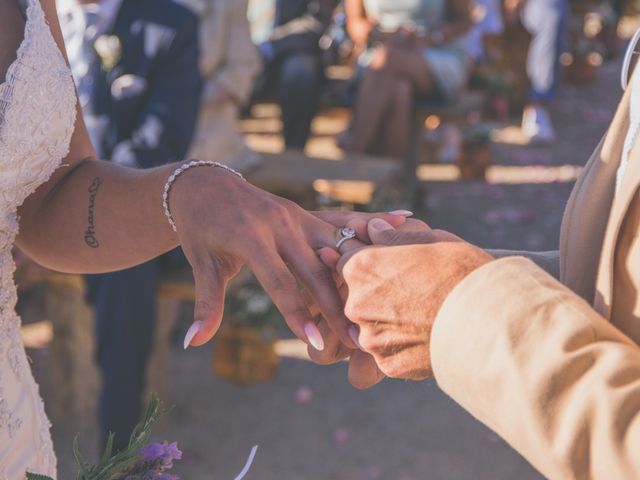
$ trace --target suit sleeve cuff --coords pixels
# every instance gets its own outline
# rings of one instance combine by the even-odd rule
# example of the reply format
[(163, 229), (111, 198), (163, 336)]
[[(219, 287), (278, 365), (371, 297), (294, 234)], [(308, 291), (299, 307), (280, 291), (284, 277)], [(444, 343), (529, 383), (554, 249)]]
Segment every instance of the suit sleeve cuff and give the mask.
[(523, 257), (506, 257), (486, 264), (469, 275), (453, 289), (438, 312), (432, 332), (430, 343), (431, 362), (435, 377), (441, 389), (458, 401), (473, 389), (471, 384), (483, 375), (473, 375), (475, 369), (487, 368), (490, 363), (489, 358), (495, 350), (492, 342), (500, 336), (500, 331), (505, 328), (505, 322), (519, 322), (526, 321), (521, 314), (522, 301), (515, 302), (507, 300), (524, 294), (541, 280), (556, 282), (532, 261)]

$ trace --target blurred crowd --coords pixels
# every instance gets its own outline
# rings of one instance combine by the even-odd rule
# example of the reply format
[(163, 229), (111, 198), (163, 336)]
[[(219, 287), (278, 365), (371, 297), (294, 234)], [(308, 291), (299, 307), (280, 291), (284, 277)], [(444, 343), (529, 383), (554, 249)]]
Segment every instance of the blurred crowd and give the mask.
[[(550, 142), (556, 137), (548, 105), (553, 103), (561, 73), (561, 55), (569, 49), (571, 8), (583, 0), (64, 0), (58, 2), (62, 27), (85, 121), (98, 154), (104, 159), (137, 168), (147, 168), (189, 157), (220, 161), (244, 173), (260, 164), (259, 156), (248, 147), (236, 124), (255, 102), (273, 101), (280, 106), (285, 147), (303, 151), (309, 138), (313, 118), (326, 99), (330, 83), (328, 68), (337, 64), (351, 68), (353, 76), (339, 96), (341, 105), (351, 108), (350, 126), (336, 140), (346, 152), (401, 158), (408, 154), (415, 106), (425, 109), (455, 103), (482, 69), (494, 60), (487, 45), (512, 27), (528, 34), (524, 72), (528, 87), (520, 113), (522, 131), (531, 141)], [(97, 358), (104, 384), (100, 402), (100, 420), (104, 439), (108, 431), (117, 431), (116, 447), (123, 446), (140, 413), (154, 322), (158, 261), (153, 261), (130, 270), (87, 278), (89, 300), (96, 308)], [(625, 1), (593, 2), (602, 14), (603, 31), (612, 31), (625, 8)], [(602, 35), (602, 48), (615, 52), (615, 36)]]

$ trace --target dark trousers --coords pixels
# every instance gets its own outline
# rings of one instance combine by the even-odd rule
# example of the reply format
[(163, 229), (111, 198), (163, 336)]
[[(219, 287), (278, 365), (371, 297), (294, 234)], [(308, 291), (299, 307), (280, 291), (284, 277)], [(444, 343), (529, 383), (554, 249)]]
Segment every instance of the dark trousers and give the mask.
[(257, 96), (269, 95), (274, 96), (282, 111), (282, 118), (285, 144), (287, 148), (304, 149), (310, 134), (311, 124), (317, 110), (321, 90), (324, 79), (320, 54), (302, 52), (298, 53), (289, 53), (267, 66), (261, 80), (262, 87), (258, 89)]
[(95, 324), (97, 345), (96, 358), (102, 380), (102, 388), (99, 400), (99, 416), (101, 435), (103, 445), (110, 431), (115, 433), (114, 449), (119, 450), (127, 446), (130, 434), (140, 419), (142, 413), (146, 368), (152, 344), (155, 319), (158, 264), (155, 260), (127, 270), (107, 274), (87, 276), (88, 298), (95, 308)]
[(627, 6), (628, 0), (613, 0), (612, 3), (612, 7), (618, 19), (624, 15)]

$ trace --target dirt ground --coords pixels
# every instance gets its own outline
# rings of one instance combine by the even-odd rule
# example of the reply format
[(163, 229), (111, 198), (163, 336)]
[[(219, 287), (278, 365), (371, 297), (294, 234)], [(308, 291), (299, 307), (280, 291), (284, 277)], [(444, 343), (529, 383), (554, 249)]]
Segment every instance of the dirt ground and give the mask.
[[(248, 480), (365, 480), (369, 479), (414, 480), (536, 479), (540, 476), (513, 450), (444, 395), (432, 381), (417, 383), (390, 380), (367, 392), (355, 391), (346, 381), (346, 366), (319, 367), (300, 359), (284, 358), (276, 380), (251, 387), (236, 387), (214, 377), (210, 369), (212, 346), (184, 351), (174, 348), (167, 374), (169, 389), (165, 402), (175, 407), (156, 432), (157, 439), (177, 440), (185, 455), (175, 470), (183, 480), (232, 479), (240, 471), (253, 444), (260, 447)], [(549, 147), (494, 146), (497, 165), (520, 167), (521, 184), (486, 183), (428, 182), (427, 219), (434, 227), (448, 229), (481, 246), (520, 249), (556, 249), (563, 208), (573, 184), (555, 176), (553, 166), (583, 166), (605, 129), (621, 94), (619, 83), (620, 62), (605, 64), (594, 84), (578, 87), (564, 85), (552, 110), (559, 140)], [(341, 130), (345, 121), (320, 117), (315, 126), (322, 131), (310, 146), (311, 155), (336, 155), (329, 133)], [(59, 424), (53, 430), (60, 463), (60, 479), (74, 479), (70, 449), (72, 434)], [(277, 136), (255, 134), (249, 139), (254, 146), (277, 149)], [(35, 370), (42, 379), (47, 352), (34, 355)], [(91, 452), (96, 438), (84, 435), (82, 444)]]

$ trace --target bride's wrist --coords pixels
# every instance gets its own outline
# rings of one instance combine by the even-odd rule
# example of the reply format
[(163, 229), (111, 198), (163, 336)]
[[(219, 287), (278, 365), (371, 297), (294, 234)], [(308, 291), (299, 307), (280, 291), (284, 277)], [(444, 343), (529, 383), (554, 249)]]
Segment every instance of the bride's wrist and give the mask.
[[(162, 190), (162, 206), (167, 223), (174, 232), (178, 231), (176, 218), (183, 218), (186, 213), (193, 210), (195, 206), (194, 201), (216, 186), (221, 187), (227, 182), (245, 181), (241, 174), (221, 163), (210, 161), (191, 160), (179, 164), (168, 176)], [(214, 208), (210, 204), (207, 208)]]

